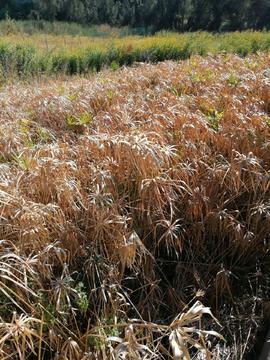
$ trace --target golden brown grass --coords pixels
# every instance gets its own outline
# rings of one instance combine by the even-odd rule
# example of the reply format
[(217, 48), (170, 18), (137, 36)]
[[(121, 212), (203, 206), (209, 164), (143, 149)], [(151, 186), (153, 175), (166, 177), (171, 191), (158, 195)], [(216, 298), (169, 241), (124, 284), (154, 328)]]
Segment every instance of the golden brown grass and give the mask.
[[(3, 36), (2, 39), (6, 41), (12, 45), (20, 45), (24, 44), (29, 45), (34, 45), (38, 50), (47, 51), (46, 39), (47, 39), (48, 49), (58, 52), (59, 49), (68, 49), (71, 51), (75, 51), (76, 48), (81, 47), (86, 47), (95, 45), (101, 47), (107, 47), (117, 40), (117, 36), (113, 35), (104, 37), (100, 36), (78, 36), (64, 35), (46, 34), (45, 36), (41, 33), (32, 34), (31, 36), (27, 34), (23, 34), (24, 39), (20, 33), (15, 34), (11, 34), (8, 36)], [(130, 36), (123, 39), (123, 42), (130, 42), (129, 49), (128, 53), (133, 51), (132, 44), (139, 42), (140, 38), (139, 36)]]
[[(269, 297), (269, 248), (270, 212), (269, 173), (270, 169), (269, 58), (263, 54), (243, 59), (232, 55), (203, 58), (195, 57), (180, 63), (169, 61), (155, 65), (138, 63), (132, 68), (123, 67), (116, 72), (105, 71), (89, 79), (75, 78), (67, 81), (53, 80), (27, 85), (20, 83), (3, 88), (0, 97), (0, 232), (0, 307), (1, 356), (23, 359), (30, 354), (39, 359), (103, 359), (130, 358), (134, 359), (171, 358), (168, 336), (176, 359), (187, 359), (199, 349), (209, 358), (207, 348), (222, 357), (219, 344), (210, 337), (209, 329), (221, 331), (228, 343), (226, 350), (231, 359), (243, 359), (249, 354), (268, 308), (265, 304)], [(197, 300), (212, 308), (223, 328), (216, 326), (208, 317), (201, 319), (202, 314), (210, 311), (198, 304)], [(197, 326), (187, 327), (189, 320)]]

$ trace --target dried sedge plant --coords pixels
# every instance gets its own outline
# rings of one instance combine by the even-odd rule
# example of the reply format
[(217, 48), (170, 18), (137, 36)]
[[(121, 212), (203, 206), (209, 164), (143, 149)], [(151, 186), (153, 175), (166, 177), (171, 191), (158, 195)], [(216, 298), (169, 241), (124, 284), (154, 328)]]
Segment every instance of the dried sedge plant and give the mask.
[[(183, 318), (176, 317), (191, 300), (197, 299), (213, 309), (221, 324), (229, 324), (220, 331), (228, 341), (224, 353), (232, 359), (243, 358), (254, 351), (251, 347), (266, 314), (269, 295), (269, 185), (270, 131), (269, 108), (269, 58), (263, 54), (242, 58), (232, 55), (219, 54), (215, 58), (195, 56), (184, 62), (169, 61), (156, 64), (138, 64), (133, 68), (122, 67), (117, 72), (105, 71), (88, 79), (76, 78), (65, 81), (48, 79), (28, 85), (21, 83), (7, 85), (0, 97), (0, 306), (1, 324), (8, 324), (12, 332), (5, 332), (1, 347), (4, 356), (23, 358), (35, 352), (41, 358), (106, 358), (103, 337), (116, 336), (119, 341), (111, 356), (123, 358), (128, 334), (120, 331), (117, 336), (109, 332), (100, 335), (94, 330), (101, 326), (107, 330), (135, 318), (155, 325), (166, 326), (176, 321), (172, 331), (173, 347), (177, 358), (181, 344), (183, 356), (195, 356), (196, 346), (208, 353), (203, 343), (197, 343), (204, 334), (202, 328), (191, 333), (182, 329)], [(167, 344), (163, 344), (163, 354), (153, 345), (157, 340), (154, 330), (147, 334), (150, 340), (140, 342), (145, 348), (130, 347), (131, 355), (140, 357), (157, 355), (170, 357)], [(15, 322), (19, 319), (26, 324), (17, 335), (17, 342), (12, 342)], [(216, 330), (215, 320), (201, 323)], [(219, 346), (216, 342), (209, 351), (217, 355)]]

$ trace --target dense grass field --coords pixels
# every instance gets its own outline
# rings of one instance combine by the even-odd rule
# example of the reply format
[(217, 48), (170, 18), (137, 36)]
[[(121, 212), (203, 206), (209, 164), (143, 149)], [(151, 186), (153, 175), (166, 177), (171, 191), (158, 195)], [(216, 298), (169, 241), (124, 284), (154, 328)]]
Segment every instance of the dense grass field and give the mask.
[[(232, 43), (253, 48), (253, 52), (268, 48), (269, 34), (253, 33), (224, 35), (228, 48), (220, 54), (213, 44), (209, 57), (193, 56), (197, 45), (204, 49), (216, 37), (202, 33), (171, 37), (166, 45), (166, 36), (140, 40), (125, 56), (135, 60), (135, 54), (149, 54), (157, 62), (178, 49), (177, 44), (189, 49), (187, 61), (167, 61), (156, 64), (138, 63), (131, 67), (108, 69), (87, 78), (53, 79), (10, 82), (1, 88), (0, 99), (0, 291), (0, 353), (2, 358), (33, 359), (178, 359), (182, 351), (185, 360), (202, 350), (209, 358), (211, 352), (223, 359), (250, 359), (260, 351), (263, 334), (269, 314), (270, 289), (269, 284), (270, 180), (270, 58), (262, 52), (244, 57), (227, 53)], [(22, 54), (22, 59), (46, 59), (46, 54), (26, 45), (18, 46), (3, 40), (0, 47), (1, 54)], [(111, 60), (121, 64), (120, 48), (130, 45), (115, 41)], [(83, 53), (98, 51), (106, 53), (108, 49), (90, 47)], [(80, 54), (80, 50), (65, 57), (69, 59)], [(209, 315), (209, 306), (220, 325)]]
[(115, 30), (104, 32), (106, 27), (94, 36), (85, 36), (64, 34), (47, 34), (40, 32), (30, 35), (22, 32), (10, 31), (9, 35), (3, 34), (0, 44), (0, 80), (3, 84), (9, 77), (19, 77), (24, 79), (32, 77), (71, 75), (90, 75), (105, 68), (111, 68), (115, 70), (124, 65), (131, 65), (135, 62), (150, 62), (154, 63), (167, 60), (184, 60), (196, 55), (206, 56), (208, 54), (213, 55), (234, 53), (244, 57), (250, 54), (260, 52), (268, 52), (270, 48), (270, 33), (249, 31), (224, 34), (213, 34), (202, 32), (181, 34), (162, 32), (150, 37), (134, 36), (120, 37)]

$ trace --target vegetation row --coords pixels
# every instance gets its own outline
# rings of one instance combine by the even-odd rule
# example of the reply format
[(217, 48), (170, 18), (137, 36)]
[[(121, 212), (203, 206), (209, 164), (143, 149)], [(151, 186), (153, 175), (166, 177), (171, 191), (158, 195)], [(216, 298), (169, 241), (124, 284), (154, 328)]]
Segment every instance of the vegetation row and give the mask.
[[(235, 53), (243, 56), (260, 51), (269, 51), (270, 45), (270, 33), (249, 31), (241, 33), (237, 32), (220, 35), (214, 35), (205, 32), (178, 34), (162, 32), (153, 37), (140, 38), (136, 37), (129, 37), (122, 39), (114, 38), (98, 43), (91, 43), (90, 37), (88, 45), (81, 45), (81, 38), (77, 38), (77, 47), (68, 47), (65, 38), (58, 39), (58, 45), (51, 48), (46, 35), (38, 40), (44, 44), (45, 49), (40, 49), (38, 45), (30, 41), (20, 42), (14, 40), (13, 35), (2, 39), (0, 43), (0, 66), (1, 76), (3, 81), (11, 76), (22, 77), (58, 74), (72, 75), (77, 74), (86, 74), (110, 67), (115, 70), (124, 65), (130, 65), (136, 62), (150, 62), (155, 63), (161, 61), (186, 59), (197, 54), (204, 56), (210, 53), (214, 56), (219, 53)], [(59, 46), (59, 41), (64, 46)]]

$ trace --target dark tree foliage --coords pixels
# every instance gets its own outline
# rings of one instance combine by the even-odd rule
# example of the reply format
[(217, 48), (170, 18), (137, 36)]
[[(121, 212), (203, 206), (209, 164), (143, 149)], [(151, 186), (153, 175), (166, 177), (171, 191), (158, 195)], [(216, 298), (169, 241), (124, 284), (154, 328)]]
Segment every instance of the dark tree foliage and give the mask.
[(270, 27), (269, 21), (270, 9), (270, 1), (268, 0), (252, 0), (248, 3), (250, 3), (250, 5), (248, 9), (248, 20), (251, 27), (256, 30), (262, 29), (262, 27), (266, 26)]
[(30, 18), (34, 13), (36, 19), (42, 19), (52, 21), (57, 20), (62, 21), (77, 22), (83, 24), (108, 24), (112, 26), (147, 27), (151, 26), (157, 29), (171, 29), (179, 31), (189, 31), (206, 30), (215, 32), (224, 31), (230, 31), (250, 29), (258, 30), (263, 28), (270, 29), (270, 0), (0, 0), (0, 19), (4, 19), (7, 12), (11, 18), (18, 19), (25, 19)]
[(0, 0), (0, 20), (5, 19), (7, 13), (8, 15), (15, 19), (26, 19), (30, 12), (33, 8), (32, 2), (28, 1), (20, 0), (22, 1), (12, 0)]
[[(226, 21), (223, 28), (230, 31), (243, 30), (248, 27), (247, 26), (248, 2), (245, 0), (230, 0), (226, 3), (225, 7)], [(249, 25), (249, 29), (253, 27)]]

